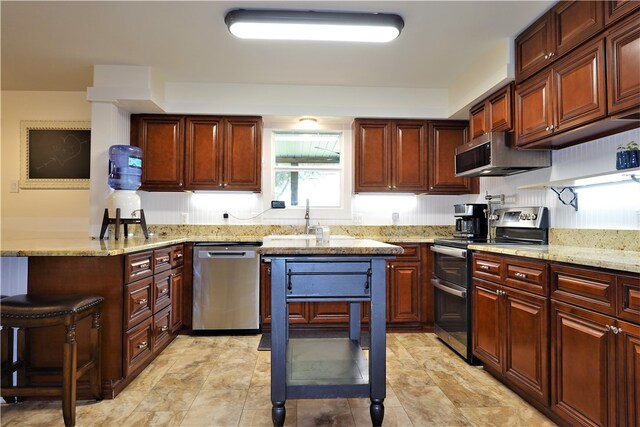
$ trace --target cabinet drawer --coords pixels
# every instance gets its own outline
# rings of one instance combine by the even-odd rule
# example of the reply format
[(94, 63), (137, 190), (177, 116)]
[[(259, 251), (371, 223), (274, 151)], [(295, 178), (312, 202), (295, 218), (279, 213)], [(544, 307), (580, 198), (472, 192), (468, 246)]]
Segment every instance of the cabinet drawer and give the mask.
[(125, 377), (130, 374), (141, 365), (152, 357), (153, 323), (153, 318), (150, 317), (125, 333), (124, 338), (124, 363)]
[(169, 305), (171, 301), (171, 283), (172, 273), (170, 270), (165, 272), (155, 275), (153, 281), (153, 312), (155, 313), (160, 310)]
[(617, 276), (617, 305), (618, 311), (617, 315), (621, 318), (636, 323), (636, 324), (640, 323), (640, 277), (624, 276)]
[(544, 296), (548, 296), (548, 264), (541, 262), (527, 261), (518, 259), (504, 258), (505, 284), (512, 287), (529, 291)]
[(124, 330), (127, 330), (142, 320), (151, 316), (153, 312), (152, 307), (153, 300), (152, 293), (153, 277), (148, 277), (125, 286), (124, 322)]
[(147, 251), (128, 255), (125, 256), (125, 283), (133, 282), (142, 278), (150, 276), (153, 274), (153, 251)]
[(475, 278), (476, 277), (500, 282), (503, 275), (503, 266), (501, 257), (492, 255), (475, 253), (473, 254), (472, 273)]
[(176, 245), (171, 247), (171, 268), (182, 266), (184, 262), (184, 245)]
[(403, 247), (404, 253), (396, 256), (396, 260), (409, 261), (420, 261), (420, 244), (395, 244)]
[(153, 349), (155, 353), (159, 352), (171, 338), (171, 308), (170, 306), (153, 315), (153, 326), (154, 330)]
[(287, 298), (319, 299), (336, 297), (357, 298), (366, 298), (370, 297), (371, 275), (371, 266), (369, 262), (355, 262), (291, 262), (286, 264), (285, 273), (286, 271)]
[(171, 268), (171, 260), (172, 248), (168, 246), (167, 248), (157, 249), (153, 251), (154, 267), (154, 272), (156, 273), (167, 270)]
[(616, 309), (615, 305), (615, 288), (616, 278), (614, 275), (594, 270), (570, 267), (562, 265), (552, 264), (551, 269), (552, 280), (551, 281), (551, 296), (555, 299), (568, 302), (586, 308), (608, 314), (615, 314)]

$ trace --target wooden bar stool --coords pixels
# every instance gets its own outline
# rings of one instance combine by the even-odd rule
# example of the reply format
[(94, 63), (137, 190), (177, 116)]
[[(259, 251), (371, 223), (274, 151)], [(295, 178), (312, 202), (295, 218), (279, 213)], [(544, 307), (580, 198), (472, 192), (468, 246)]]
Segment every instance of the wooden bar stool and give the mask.
[[(19, 397), (38, 396), (61, 396), (64, 422), (66, 426), (75, 426), (76, 410), (76, 380), (88, 372), (91, 392), (96, 401), (102, 400), (101, 375), (101, 334), (100, 323), (101, 311), (104, 298), (99, 296), (73, 295), (53, 295), (47, 296), (25, 295), (15, 295), (0, 299), (0, 324), (2, 328), (2, 386), (0, 394), (8, 403)], [(66, 328), (65, 340), (63, 346), (62, 387), (28, 385), (28, 352), (25, 331), (30, 328), (46, 327), (60, 325)], [(77, 366), (76, 326), (78, 321), (92, 315), (92, 325), (90, 335), (90, 360), (80, 367)], [(11, 327), (17, 329), (17, 356), (15, 362), (9, 349), (14, 344), (9, 341)], [(17, 385), (13, 381), (13, 374), (17, 371)]]

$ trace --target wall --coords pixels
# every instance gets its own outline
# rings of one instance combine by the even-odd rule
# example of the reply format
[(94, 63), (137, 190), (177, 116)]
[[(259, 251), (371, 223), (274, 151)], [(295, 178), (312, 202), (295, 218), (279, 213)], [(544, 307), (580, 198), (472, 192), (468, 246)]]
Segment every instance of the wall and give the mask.
[(89, 190), (39, 189), (20, 189), (18, 193), (10, 193), (11, 181), (20, 179), (20, 120), (58, 120), (91, 121), (91, 104), (86, 101), (86, 94), (82, 92), (43, 92), (21, 91), (3, 91), (1, 95), (1, 142), (0, 209), (1, 231), (4, 238), (16, 233), (76, 232), (85, 234), (88, 226)]

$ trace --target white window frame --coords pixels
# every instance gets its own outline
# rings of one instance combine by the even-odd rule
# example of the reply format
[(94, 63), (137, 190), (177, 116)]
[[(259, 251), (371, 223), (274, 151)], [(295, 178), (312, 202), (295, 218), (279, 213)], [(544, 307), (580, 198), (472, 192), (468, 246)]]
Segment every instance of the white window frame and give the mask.
[[(341, 133), (341, 152), (340, 193), (341, 206), (336, 208), (310, 206), (310, 220), (311, 224), (317, 224), (319, 220), (340, 220), (352, 218), (352, 184), (353, 180), (352, 173), (352, 132), (349, 124), (337, 123), (325, 124), (312, 131)], [(291, 124), (279, 123), (265, 123), (263, 130), (263, 141), (268, 142), (263, 144), (263, 179), (262, 183), (263, 207), (265, 211), (263, 218), (276, 220), (293, 219), (304, 221), (305, 205), (304, 200), (301, 200), (298, 206), (291, 206), (287, 205), (285, 209), (270, 209), (275, 192), (275, 132), (282, 131), (305, 131)]]

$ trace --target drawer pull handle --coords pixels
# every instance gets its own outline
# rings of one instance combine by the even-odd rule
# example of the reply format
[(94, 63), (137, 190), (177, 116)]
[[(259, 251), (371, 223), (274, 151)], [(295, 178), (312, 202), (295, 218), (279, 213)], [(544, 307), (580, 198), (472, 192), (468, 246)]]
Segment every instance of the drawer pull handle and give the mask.
[(161, 290), (161, 294), (165, 294), (169, 292), (169, 289), (167, 288), (165, 288)]
[(157, 263), (165, 263), (169, 262), (170, 259), (167, 255), (166, 257), (158, 258), (156, 260)]
[(288, 276), (288, 283), (287, 287), (288, 291), (292, 291), (292, 273), (291, 269), (289, 269), (287, 274)]
[(164, 332), (168, 330), (168, 326), (162, 326), (160, 329), (161, 332)]
[(519, 272), (516, 272), (515, 275), (516, 277), (526, 279), (528, 277), (527, 274)]
[(137, 304), (140, 305), (144, 305), (146, 304), (148, 300), (145, 298), (146, 299), (141, 299), (137, 300)]
[(487, 271), (485, 270), (489, 270), (489, 266), (485, 265), (481, 265), (480, 264), (479, 269)]
[(137, 346), (138, 350), (139, 349), (147, 348), (148, 347), (148, 343), (145, 341), (140, 343)]
[(150, 264), (148, 261), (143, 261), (134, 263), (131, 264), (132, 268), (140, 270), (147, 269), (149, 268)]

